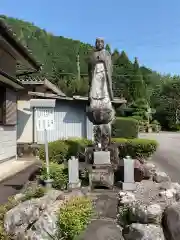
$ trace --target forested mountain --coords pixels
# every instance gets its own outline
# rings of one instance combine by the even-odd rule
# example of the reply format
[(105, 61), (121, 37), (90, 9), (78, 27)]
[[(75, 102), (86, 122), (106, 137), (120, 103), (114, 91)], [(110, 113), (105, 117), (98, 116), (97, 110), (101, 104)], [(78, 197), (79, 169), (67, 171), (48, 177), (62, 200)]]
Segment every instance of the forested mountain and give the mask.
[[(87, 95), (88, 89), (87, 64), (87, 60), (90, 53), (94, 47), (76, 40), (69, 39), (62, 36), (55, 36), (45, 30), (38, 27), (31, 23), (16, 19), (4, 16), (0, 16), (12, 29), (16, 34), (21, 43), (29, 48), (36, 59), (43, 64), (43, 68), (41, 74), (61, 88), (67, 95)], [(125, 51), (119, 52), (117, 49), (112, 52), (109, 45), (106, 45), (106, 49), (112, 53), (113, 66), (113, 87), (114, 95), (118, 97), (124, 97), (127, 99), (129, 108), (133, 110), (133, 106), (139, 106), (139, 110), (136, 109), (135, 115), (141, 115), (141, 111), (144, 106), (151, 107), (156, 109), (156, 115), (153, 115), (163, 124), (168, 128), (173, 128), (177, 123), (177, 109), (180, 109), (180, 77), (163, 76), (148, 68), (148, 66), (140, 66), (136, 55), (133, 62), (130, 61)], [(79, 54), (81, 78), (78, 78), (77, 67), (77, 57)], [(175, 98), (173, 95), (175, 92)]]
[[(60, 86), (68, 95), (75, 94), (73, 93), (84, 95), (87, 91), (87, 59), (89, 55), (93, 48), (91, 45), (82, 43), (83, 42), (62, 37), (63, 36), (55, 36), (48, 32), (35, 26), (31, 23), (26, 22), (16, 19), (4, 16), (1, 16), (5, 21), (12, 29), (20, 40), (22, 44), (27, 46), (31, 50), (33, 54), (43, 65), (42, 75), (43, 74), (47, 75), (48, 79)], [(113, 82), (114, 89), (117, 96), (122, 95), (129, 99), (130, 97), (130, 90), (132, 94), (132, 89), (137, 82), (138, 87), (141, 85), (143, 80), (148, 84), (150, 84), (149, 78), (152, 72), (152, 71), (144, 67), (140, 69), (138, 63), (137, 58), (133, 64), (124, 51), (120, 53), (116, 50), (112, 54), (113, 61), (114, 65)], [(81, 83), (74, 84), (77, 80), (77, 66), (76, 62), (78, 53), (79, 54), (81, 74), (83, 84)], [(73, 86), (77, 85), (75, 90), (71, 85), (71, 81)], [(109, 47), (110, 46), (106, 46), (110, 52), (111, 51)]]

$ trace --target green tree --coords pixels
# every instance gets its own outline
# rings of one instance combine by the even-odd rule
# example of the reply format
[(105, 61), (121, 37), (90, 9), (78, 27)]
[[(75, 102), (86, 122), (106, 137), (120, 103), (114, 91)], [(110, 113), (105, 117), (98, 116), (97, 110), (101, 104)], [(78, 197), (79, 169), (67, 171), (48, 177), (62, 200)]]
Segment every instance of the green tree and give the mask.
[(105, 48), (111, 55), (111, 48), (109, 44), (106, 44)]
[(146, 91), (145, 84), (143, 78), (143, 76), (141, 72), (137, 58), (135, 58), (135, 60), (133, 64), (133, 72), (132, 70), (133, 74), (130, 82), (130, 93), (133, 101), (137, 101), (139, 99), (146, 99)]

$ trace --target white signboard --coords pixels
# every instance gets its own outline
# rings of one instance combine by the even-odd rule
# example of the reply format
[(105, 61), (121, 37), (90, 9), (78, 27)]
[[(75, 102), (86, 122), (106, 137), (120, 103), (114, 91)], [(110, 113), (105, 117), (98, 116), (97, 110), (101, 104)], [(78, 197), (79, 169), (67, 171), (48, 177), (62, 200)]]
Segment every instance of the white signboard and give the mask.
[(49, 130), (53, 130), (54, 128), (55, 123), (54, 122), (54, 109), (52, 108), (53, 109), (49, 108), (51, 109), (43, 109), (43, 111), (37, 113), (37, 131), (44, 131), (44, 129)]

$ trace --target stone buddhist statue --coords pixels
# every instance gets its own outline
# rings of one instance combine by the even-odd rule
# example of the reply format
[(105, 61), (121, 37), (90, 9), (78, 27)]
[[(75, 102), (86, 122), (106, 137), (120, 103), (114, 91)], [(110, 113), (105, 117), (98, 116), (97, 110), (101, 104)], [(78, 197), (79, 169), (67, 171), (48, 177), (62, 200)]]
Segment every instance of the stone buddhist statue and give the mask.
[(106, 149), (110, 141), (111, 131), (110, 123), (114, 120), (115, 112), (112, 106), (113, 97), (112, 84), (112, 65), (111, 56), (109, 52), (105, 50), (104, 45), (104, 40), (100, 38), (96, 38), (95, 49), (90, 58), (88, 67), (89, 73), (89, 106), (87, 110), (87, 115), (89, 119), (95, 126), (95, 140), (96, 144), (102, 145), (102, 148)]

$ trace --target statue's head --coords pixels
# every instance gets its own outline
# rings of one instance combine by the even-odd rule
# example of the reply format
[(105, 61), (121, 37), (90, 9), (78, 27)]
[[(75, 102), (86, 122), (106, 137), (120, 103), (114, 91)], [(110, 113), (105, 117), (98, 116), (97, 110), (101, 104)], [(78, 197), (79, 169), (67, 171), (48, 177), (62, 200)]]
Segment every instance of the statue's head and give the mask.
[(97, 38), (95, 44), (96, 50), (100, 50), (104, 49), (104, 39), (102, 38)]

